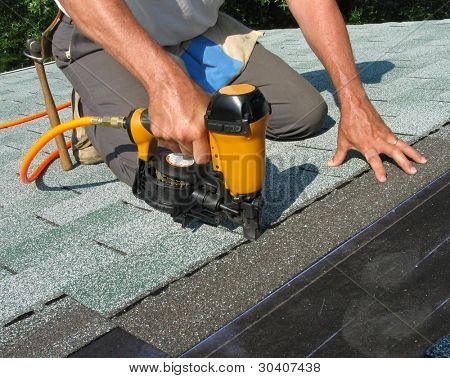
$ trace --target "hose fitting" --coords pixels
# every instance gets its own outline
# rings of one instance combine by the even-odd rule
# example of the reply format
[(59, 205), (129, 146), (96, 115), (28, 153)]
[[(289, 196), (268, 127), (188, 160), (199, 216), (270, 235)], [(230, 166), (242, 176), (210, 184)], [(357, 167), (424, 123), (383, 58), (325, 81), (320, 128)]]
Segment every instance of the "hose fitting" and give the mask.
[(90, 118), (90, 124), (96, 126), (101, 126), (115, 128), (119, 129), (124, 128), (125, 128), (126, 118), (127, 117), (120, 117), (116, 116), (108, 117), (110, 116), (104, 117), (100, 117), (94, 116)]

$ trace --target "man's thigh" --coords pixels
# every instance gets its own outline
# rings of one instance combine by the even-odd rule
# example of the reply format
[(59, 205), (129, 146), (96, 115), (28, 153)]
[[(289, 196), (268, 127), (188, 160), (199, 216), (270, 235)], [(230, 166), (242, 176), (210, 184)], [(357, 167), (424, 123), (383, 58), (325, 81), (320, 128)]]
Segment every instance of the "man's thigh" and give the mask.
[(258, 87), (272, 106), (273, 112), (267, 132), (268, 136), (274, 139), (291, 140), (304, 138), (312, 135), (320, 130), (327, 115), (327, 106), (319, 92), (307, 81), (279, 57), (270, 52), (261, 45), (257, 43), (246, 68), (233, 83), (250, 83)]
[[(84, 115), (95, 116), (105, 116), (111, 115), (127, 116), (135, 107), (148, 107), (148, 95), (140, 82), (106, 52), (94, 44), (89, 42), (81, 43), (75, 43), (83, 38), (71, 23), (66, 22), (59, 26), (55, 36), (57, 45), (53, 48), (57, 63), (80, 96)], [(93, 145), (116, 176), (125, 183), (132, 185), (137, 165), (137, 152), (126, 131), (99, 127), (88, 127), (86, 131)], [(66, 59), (66, 51), (70, 50), (73, 60)]]
[[(139, 82), (127, 71), (104, 51), (99, 51), (81, 58), (63, 70), (80, 96), (84, 114), (92, 116), (126, 116), (135, 108), (148, 106), (148, 100), (147, 93)], [(89, 138), (96, 149), (103, 157), (104, 161), (118, 178), (129, 185), (133, 184), (137, 162), (137, 149), (130, 139), (126, 130), (115, 129), (100, 127), (90, 127), (85, 130)]]

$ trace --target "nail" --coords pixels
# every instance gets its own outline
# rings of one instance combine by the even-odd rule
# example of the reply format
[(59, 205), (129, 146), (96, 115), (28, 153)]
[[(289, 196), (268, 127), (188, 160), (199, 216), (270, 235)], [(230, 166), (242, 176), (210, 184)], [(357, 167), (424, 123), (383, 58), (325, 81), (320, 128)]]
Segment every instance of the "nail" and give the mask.
[(332, 166), (333, 162), (332, 160), (328, 161), (327, 164), (328, 166)]
[(413, 166), (410, 170), (411, 174), (416, 174), (417, 173), (417, 169), (414, 167)]
[(422, 164), (427, 163), (427, 160), (424, 156), (421, 160), (421, 163), (424, 163)]
[(386, 182), (387, 178), (384, 174), (383, 176), (380, 176), (379, 180), (381, 180), (379, 181), (383, 183)]

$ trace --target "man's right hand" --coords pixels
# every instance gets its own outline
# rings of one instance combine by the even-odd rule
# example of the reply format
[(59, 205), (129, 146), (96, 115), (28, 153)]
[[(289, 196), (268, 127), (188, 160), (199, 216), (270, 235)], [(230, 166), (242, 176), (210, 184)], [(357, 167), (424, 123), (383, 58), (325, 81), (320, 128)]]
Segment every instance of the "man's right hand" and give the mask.
[(199, 87), (180, 69), (181, 72), (172, 72), (168, 81), (163, 83), (160, 82), (157, 88), (148, 88), (150, 101), (149, 108), (149, 114), (151, 122), (151, 130), (162, 146), (170, 148), (173, 152), (181, 152), (186, 156), (193, 156), (197, 164), (203, 164), (208, 162), (210, 158), (210, 148), (204, 118), (209, 102), (209, 96)]
[(133, 16), (124, 0), (110, 0), (106, 2), (90, 2), (88, 13), (84, 3), (76, 0), (60, 0), (63, 6), (83, 33), (101, 46), (130, 72), (143, 83), (149, 95), (150, 101), (149, 112), (155, 137), (172, 149), (194, 157), (197, 163), (207, 163), (210, 158), (210, 153), (204, 117), (210, 98), (194, 83), (177, 63), (147, 33)]

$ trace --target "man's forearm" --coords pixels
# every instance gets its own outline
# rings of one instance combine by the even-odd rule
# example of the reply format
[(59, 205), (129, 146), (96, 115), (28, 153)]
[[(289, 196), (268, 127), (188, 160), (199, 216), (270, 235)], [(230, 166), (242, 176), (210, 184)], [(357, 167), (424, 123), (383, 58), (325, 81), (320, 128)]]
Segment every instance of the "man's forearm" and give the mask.
[(328, 71), (335, 86), (338, 91), (338, 95), (342, 106), (352, 102), (360, 102), (366, 98), (355, 64), (352, 50), (348, 35), (344, 21), (335, 0), (287, 0), (292, 13), (296, 19), (308, 43)]
[(164, 84), (168, 77), (173, 76), (174, 80), (187, 79), (185, 73), (173, 60), (146, 32), (134, 17), (123, 0), (91, 1), (87, 7), (84, 1), (74, 0), (62, 0), (61, 3), (74, 21), (78, 28), (88, 37), (100, 45), (135, 76), (141, 81), (149, 93)]

